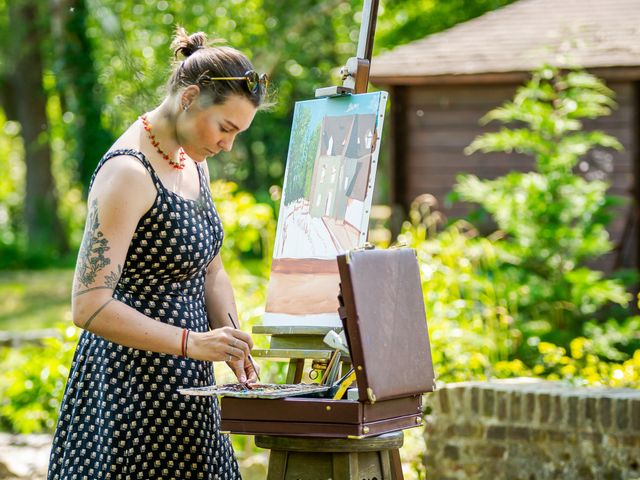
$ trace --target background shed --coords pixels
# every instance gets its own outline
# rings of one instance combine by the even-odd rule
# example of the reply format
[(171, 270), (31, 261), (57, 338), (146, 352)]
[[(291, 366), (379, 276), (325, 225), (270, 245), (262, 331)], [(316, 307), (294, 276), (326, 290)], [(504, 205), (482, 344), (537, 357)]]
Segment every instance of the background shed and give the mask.
[(514, 154), (474, 154), (467, 157), (462, 151), (480, 133), (498, 128), (496, 123), (481, 127), (478, 121), (485, 113), (512, 97), (517, 87), (528, 78), (528, 73), (546, 62), (558, 66), (573, 64), (582, 66), (606, 81), (615, 92), (618, 107), (612, 115), (585, 123), (587, 128), (601, 129), (617, 137), (626, 149), (621, 152), (599, 150), (591, 152), (579, 166), (585, 175), (608, 179), (611, 185), (610, 193), (625, 197), (627, 201), (617, 212), (609, 231), (618, 249), (604, 261), (602, 268), (607, 270), (617, 266), (638, 267), (638, 246), (640, 155), (640, 0), (522, 0), (423, 39), (396, 48), (372, 59), (371, 83), (390, 91), (391, 107), (390, 125), (392, 130), (390, 195), (392, 203), (407, 207), (419, 194), (432, 193), (447, 216), (460, 216), (469, 208), (462, 204), (444, 205), (443, 200), (455, 183), (455, 176), (461, 172), (473, 173), (483, 178), (492, 178), (517, 169), (527, 170), (533, 165), (532, 159)]

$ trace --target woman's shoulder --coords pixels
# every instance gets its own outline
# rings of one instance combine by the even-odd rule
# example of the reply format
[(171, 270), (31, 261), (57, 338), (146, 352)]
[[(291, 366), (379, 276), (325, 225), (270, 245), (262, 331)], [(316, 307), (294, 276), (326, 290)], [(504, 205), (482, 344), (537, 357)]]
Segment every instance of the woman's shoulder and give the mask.
[(139, 151), (134, 149), (112, 148), (105, 154), (106, 159), (96, 173), (91, 188), (90, 197), (101, 196), (114, 200), (125, 199), (131, 207), (145, 211), (152, 205), (157, 193), (155, 184), (148, 166), (144, 161), (144, 157)]
[(99, 170), (96, 174), (96, 181), (98, 176), (103, 171), (108, 172), (109, 176), (125, 177), (120, 180), (127, 180), (130, 176), (133, 181), (150, 176), (150, 166), (139, 144), (139, 129), (138, 120), (130, 125), (124, 133), (118, 138), (104, 155), (101, 161)]
[(104, 159), (100, 169), (96, 173), (96, 177), (94, 183), (99, 181), (100, 178), (119, 181), (117, 183), (125, 183), (131, 186), (131, 183), (144, 182), (144, 179), (152, 180), (148, 164), (145, 160), (144, 154), (137, 149), (129, 148), (116, 148), (109, 149), (103, 158)]

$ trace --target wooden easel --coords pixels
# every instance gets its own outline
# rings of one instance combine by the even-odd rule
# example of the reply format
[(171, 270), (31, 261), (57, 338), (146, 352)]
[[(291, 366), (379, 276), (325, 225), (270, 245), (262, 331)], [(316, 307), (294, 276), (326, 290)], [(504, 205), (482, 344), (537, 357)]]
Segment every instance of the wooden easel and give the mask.
[[(321, 364), (326, 364), (333, 352), (323, 341), (324, 336), (331, 330), (341, 331), (342, 329), (338, 327), (288, 326), (254, 326), (251, 333), (270, 335), (270, 349), (255, 349), (251, 352), (257, 357), (288, 360), (289, 364), (285, 384), (300, 383), (304, 373), (306, 360), (311, 360)], [(342, 357), (343, 362), (348, 361), (348, 357)]]
[[(256, 445), (271, 450), (268, 475), (268, 480), (285, 480), (291, 478), (301, 478), (310, 468), (317, 472), (326, 467), (332, 472), (329, 476), (337, 480), (358, 479), (367, 472), (378, 472), (373, 475), (382, 480), (403, 480), (399, 449), (403, 442), (402, 431), (366, 439), (316, 439), (300, 437), (257, 436)], [(310, 360), (316, 364), (327, 362), (333, 352), (322, 340), (331, 329), (340, 332), (343, 328), (306, 326), (254, 326), (252, 333), (270, 335), (270, 349), (252, 351), (256, 357), (289, 360), (286, 383), (299, 383), (303, 377), (306, 361)], [(320, 88), (315, 91), (315, 98), (367, 93), (379, 0), (364, 0), (362, 19), (356, 57), (349, 58), (341, 70), (343, 85)], [(343, 372), (351, 359), (342, 357)], [(296, 459), (303, 466), (301, 473), (296, 470)], [(316, 463), (309, 464), (310, 458)]]
[[(289, 360), (286, 383), (299, 383), (303, 377), (306, 360), (311, 360), (319, 364), (326, 363), (332, 354), (332, 350), (322, 342), (324, 337), (330, 330), (342, 331), (341, 327), (287, 326), (254, 326), (251, 332), (255, 334), (270, 335), (270, 349), (254, 349), (253, 354), (257, 357)], [(363, 0), (363, 11), (356, 56), (348, 59), (346, 65), (341, 68), (341, 72), (343, 81), (342, 85), (319, 88), (315, 93), (315, 98), (329, 97), (352, 94), (366, 93), (368, 89), (370, 66), (372, 55), (379, 0)], [(341, 361), (345, 364), (350, 361), (348, 357), (343, 357)]]

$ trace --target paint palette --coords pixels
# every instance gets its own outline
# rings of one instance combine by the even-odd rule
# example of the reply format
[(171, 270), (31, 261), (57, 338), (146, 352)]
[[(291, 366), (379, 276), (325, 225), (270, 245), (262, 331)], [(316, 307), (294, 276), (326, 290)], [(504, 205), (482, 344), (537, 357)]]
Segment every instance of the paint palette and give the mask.
[(252, 385), (251, 389), (246, 389), (239, 383), (216, 385), (179, 389), (178, 392), (184, 395), (209, 396), (214, 395), (224, 397), (273, 399), (293, 396), (297, 396), (328, 391), (331, 387), (314, 384), (307, 384), (303, 383), (295, 384), (258, 384)]

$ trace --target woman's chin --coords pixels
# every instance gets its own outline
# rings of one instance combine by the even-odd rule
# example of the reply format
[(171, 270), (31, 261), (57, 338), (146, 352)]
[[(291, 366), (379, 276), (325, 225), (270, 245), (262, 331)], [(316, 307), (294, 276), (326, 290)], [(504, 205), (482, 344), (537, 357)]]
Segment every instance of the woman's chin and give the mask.
[(209, 153), (205, 152), (190, 152), (185, 150), (185, 153), (194, 161), (199, 163), (205, 161)]

